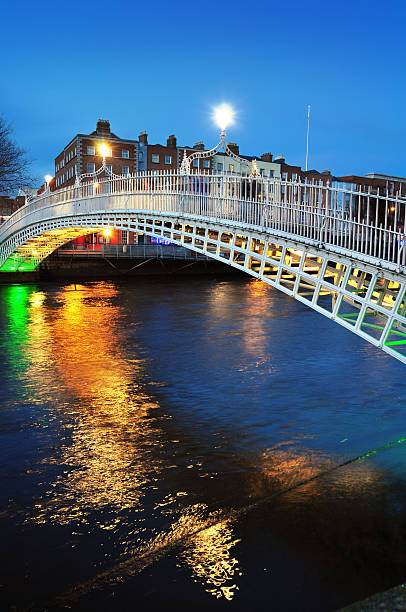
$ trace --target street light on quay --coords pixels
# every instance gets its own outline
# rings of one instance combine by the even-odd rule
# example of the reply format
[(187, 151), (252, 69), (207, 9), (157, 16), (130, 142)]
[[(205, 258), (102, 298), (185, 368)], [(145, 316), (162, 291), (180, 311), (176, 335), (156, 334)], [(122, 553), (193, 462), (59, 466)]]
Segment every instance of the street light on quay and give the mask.
[(49, 188), (49, 185), (53, 178), (50, 174), (46, 174), (48, 175), (45, 175), (45, 179), (46, 187)]

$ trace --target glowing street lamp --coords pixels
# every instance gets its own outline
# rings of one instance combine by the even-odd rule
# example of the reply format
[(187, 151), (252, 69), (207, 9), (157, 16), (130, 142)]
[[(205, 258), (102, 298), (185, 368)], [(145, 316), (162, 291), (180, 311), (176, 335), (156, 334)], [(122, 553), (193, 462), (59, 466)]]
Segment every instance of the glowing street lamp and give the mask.
[(53, 178), (50, 174), (46, 174), (48, 175), (45, 175), (45, 180), (47, 188), (48, 188), (50, 183)]
[(99, 147), (99, 151), (103, 158), (103, 162), (105, 159), (108, 155), (110, 151), (109, 147), (104, 143), (102, 143)]
[(248, 167), (250, 171), (250, 176), (258, 176), (259, 172), (255, 159), (251, 162), (241, 157), (231, 150), (226, 142), (226, 135), (225, 131), (228, 126), (233, 123), (235, 115), (235, 110), (229, 105), (224, 103), (213, 109), (213, 119), (221, 130), (220, 141), (215, 147), (207, 151), (195, 151), (188, 155), (185, 148), (181, 165), (181, 171), (186, 174), (190, 174), (191, 166), (197, 162), (197, 167), (201, 167), (198, 160), (202, 159), (206, 160), (215, 156), (218, 151), (222, 150), (230, 157), (235, 160), (241, 165)]
[(214, 109), (214, 120), (220, 128), (223, 133), (227, 127), (232, 123), (234, 118), (235, 112), (232, 107), (226, 104), (223, 104), (218, 107)]
[(107, 228), (103, 230), (103, 236), (107, 238), (108, 236), (109, 238), (112, 234), (112, 230)]

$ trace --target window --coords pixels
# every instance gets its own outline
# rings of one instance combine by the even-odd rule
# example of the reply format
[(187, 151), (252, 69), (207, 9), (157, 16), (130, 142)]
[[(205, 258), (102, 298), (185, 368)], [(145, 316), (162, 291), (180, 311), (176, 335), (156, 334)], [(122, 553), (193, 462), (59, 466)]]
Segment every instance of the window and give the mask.
[(269, 176), (272, 177), (274, 177), (274, 170), (270, 170), (269, 172)]
[(88, 163), (87, 166), (87, 171), (88, 173), (92, 173), (95, 172), (95, 163)]
[(287, 172), (283, 172), (282, 174), (282, 178), (283, 180), (287, 180), (288, 176), (288, 173)]
[(230, 172), (234, 172), (234, 164), (229, 164), (229, 170)]
[(265, 172), (263, 168), (261, 168), (259, 169), (260, 175), (261, 176), (265, 176)]
[(124, 176), (129, 174), (129, 167), (127, 166), (123, 166), (122, 169), (122, 175), (124, 175)]
[(210, 168), (210, 161), (208, 160), (204, 160), (203, 163), (203, 167), (206, 168)]
[(106, 164), (106, 168), (108, 172), (112, 173), (112, 165), (110, 164)]
[(95, 155), (95, 147), (93, 146), (88, 146), (87, 149), (87, 154), (90, 155)]
[(143, 161), (143, 152), (140, 152), (138, 156), (138, 158), (140, 162)]
[(223, 164), (221, 163), (217, 163), (217, 169), (218, 171), (222, 171), (223, 169)]
[(292, 176), (292, 180), (295, 181), (297, 180), (297, 173), (293, 173)]
[(199, 165), (198, 159), (194, 159), (192, 163), (193, 163), (193, 167), (198, 167)]
[(159, 163), (159, 154), (152, 154), (152, 163)]
[(172, 161), (172, 157), (170, 156), (165, 156), (165, 164), (170, 165), (171, 165)]
[(123, 148), (122, 153), (122, 158), (127, 158), (128, 160), (129, 156), (129, 150), (124, 150)]

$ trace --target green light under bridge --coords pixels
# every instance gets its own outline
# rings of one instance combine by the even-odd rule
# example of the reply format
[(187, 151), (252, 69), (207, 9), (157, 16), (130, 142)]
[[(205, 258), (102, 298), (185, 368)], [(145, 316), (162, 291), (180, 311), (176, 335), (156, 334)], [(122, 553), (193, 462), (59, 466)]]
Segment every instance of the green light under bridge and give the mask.
[(25, 257), (17, 253), (9, 257), (6, 261), (0, 268), (0, 272), (30, 272), (35, 271), (38, 265), (38, 262), (35, 262), (32, 256)]

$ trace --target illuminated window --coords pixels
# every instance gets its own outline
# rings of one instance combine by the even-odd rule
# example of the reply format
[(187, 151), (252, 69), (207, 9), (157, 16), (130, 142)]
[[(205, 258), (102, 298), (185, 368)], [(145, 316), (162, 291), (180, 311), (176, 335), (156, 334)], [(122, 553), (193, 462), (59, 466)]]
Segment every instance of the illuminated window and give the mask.
[(229, 171), (232, 172), (234, 171), (234, 164), (229, 164)]

